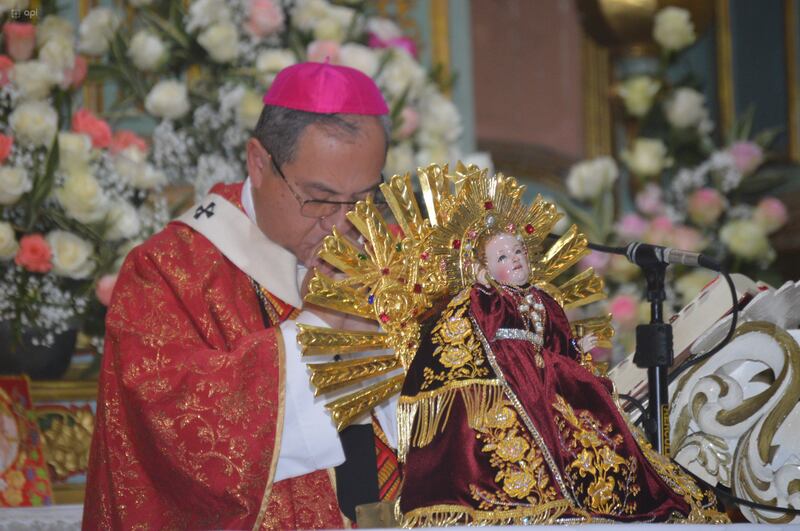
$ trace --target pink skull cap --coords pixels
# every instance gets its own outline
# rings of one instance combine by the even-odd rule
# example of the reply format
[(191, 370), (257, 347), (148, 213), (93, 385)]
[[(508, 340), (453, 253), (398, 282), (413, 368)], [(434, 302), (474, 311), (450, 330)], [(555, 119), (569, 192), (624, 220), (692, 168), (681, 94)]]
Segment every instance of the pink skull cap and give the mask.
[(307, 62), (293, 65), (281, 70), (277, 75), (263, 99), (264, 104), (273, 105), (303, 111), (324, 114), (336, 113), (362, 115), (381, 115), (388, 114), (389, 110), (378, 87), (370, 77), (359, 71), (349, 67), (324, 63)]

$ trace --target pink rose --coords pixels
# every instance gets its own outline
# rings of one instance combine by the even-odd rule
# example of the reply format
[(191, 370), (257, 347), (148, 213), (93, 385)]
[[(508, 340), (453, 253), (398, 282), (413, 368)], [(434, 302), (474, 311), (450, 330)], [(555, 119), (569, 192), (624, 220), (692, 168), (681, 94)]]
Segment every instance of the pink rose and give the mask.
[(0, 87), (4, 86), (10, 82), (9, 76), (14, 66), (14, 62), (6, 55), (0, 55)]
[(690, 219), (695, 223), (704, 227), (710, 226), (718, 220), (725, 208), (725, 199), (716, 189), (710, 188), (701, 188), (692, 193), (688, 200), (687, 208)]
[(399, 128), (396, 133), (398, 139), (402, 140), (410, 137), (417, 129), (420, 122), (420, 118), (418, 113), (414, 108), (406, 106), (402, 110), (400, 114), (401, 123)]
[(323, 62), (328, 61), (333, 64), (338, 64), (340, 47), (339, 43), (335, 41), (325, 40), (315, 40), (308, 45), (307, 52), (307, 60), (310, 62)]
[(132, 131), (128, 130), (120, 130), (115, 132), (109, 147), (112, 153), (116, 154), (132, 146), (136, 148), (143, 153), (148, 153), (148, 144), (144, 139)]
[(579, 261), (579, 267), (582, 269), (592, 267), (597, 273), (602, 275), (607, 269), (610, 263), (611, 255), (606, 253), (594, 252), (594, 251)]
[(763, 150), (758, 144), (751, 142), (737, 142), (728, 147), (728, 154), (733, 158), (735, 166), (742, 174), (747, 175), (756, 169), (761, 163), (764, 157)]
[(95, 294), (99, 302), (105, 306), (109, 306), (112, 296), (113, 290), (117, 281), (118, 274), (108, 274), (101, 277), (98, 281), (95, 288)]
[(638, 302), (630, 295), (620, 294), (609, 301), (609, 311), (612, 315), (613, 320), (617, 322), (621, 327), (628, 328), (632, 328), (637, 324), (638, 318)]
[(245, 24), (245, 27), (249, 33), (258, 38), (263, 38), (279, 31), (283, 28), (284, 22), (284, 14), (282, 9), (271, 0), (250, 0), (249, 19)]
[(97, 148), (105, 148), (109, 146), (111, 142), (112, 136), (110, 127), (107, 122), (98, 118), (90, 111), (86, 109), (80, 109), (73, 115), (72, 124), (73, 132), (86, 134), (91, 138), (93, 146)]
[(13, 146), (13, 137), (0, 134), (0, 164), (2, 164), (9, 156)]
[(672, 245), (677, 248), (694, 252), (698, 252), (705, 248), (707, 242), (703, 238), (701, 234), (696, 230), (686, 226), (680, 225), (675, 227), (672, 233)]
[(764, 197), (757, 205), (753, 213), (753, 220), (769, 234), (773, 233), (785, 225), (788, 220), (788, 212), (784, 203), (778, 199), (773, 197)]
[(671, 243), (671, 237), (674, 226), (672, 222), (667, 216), (660, 216), (655, 218), (651, 221), (650, 225), (645, 234), (645, 238), (649, 244), (669, 246)]
[(3, 28), (3, 32), (7, 53), (16, 61), (27, 61), (32, 57), (35, 46), (36, 38), (36, 29), (34, 25), (29, 23), (6, 22)]
[(374, 33), (370, 32), (368, 38), (368, 46), (372, 48), (394, 48), (403, 50), (416, 59), (418, 59), (418, 51), (416, 43), (414, 40), (408, 37), (397, 37), (384, 40)]
[(633, 213), (630, 213), (623, 216), (616, 224), (616, 230), (619, 236), (625, 240), (637, 240), (642, 238), (648, 227), (648, 224), (646, 220), (637, 214)]
[(22, 267), (31, 272), (42, 273), (46, 273), (51, 270), (53, 266), (51, 261), (52, 255), (51, 249), (44, 237), (40, 234), (34, 233), (22, 237), (19, 242), (19, 248), (15, 257), (15, 262), (18, 266)]
[(635, 202), (637, 207), (642, 213), (650, 215), (659, 215), (664, 213), (664, 205), (662, 197), (662, 191), (659, 185), (649, 183), (636, 195)]
[(66, 86), (61, 88), (68, 88), (76, 89), (82, 85), (88, 73), (88, 64), (84, 56), (76, 55), (73, 67), (65, 70), (64, 75)]

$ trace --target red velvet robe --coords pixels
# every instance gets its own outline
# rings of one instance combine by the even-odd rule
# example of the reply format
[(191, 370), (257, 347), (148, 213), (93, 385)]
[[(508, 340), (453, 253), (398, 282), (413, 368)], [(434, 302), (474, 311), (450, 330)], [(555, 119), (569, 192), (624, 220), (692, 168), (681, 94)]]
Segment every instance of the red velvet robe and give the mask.
[[(100, 380), (96, 423), (91, 451), (83, 525), (83, 530), (178, 529), (289, 529), (341, 528), (344, 524), (327, 470), (273, 483), (282, 430), (284, 390), (283, 343), (278, 325), (295, 310), (267, 293), (270, 326), (265, 326), (259, 299), (249, 277), (230, 262), (206, 238), (180, 222), (174, 222), (130, 253), (120, 272), (106, 320), (107, 330)], [(241, 185), (218, 185), (212, 190), (240, 208)]]
[(724, 515), (717, 513), (713, 496), (701, 491), (691, 479), (633, 435), (612, 398), (610, 381), (596, 377), (580, 364), (568, 322), (559, 304), (539, 289), (529, 289), (543, 302), (545, 315), (542, 347), (524, 339), (496, 339), (498, 329), (527, 329), (518, 308), (526, 291), (516, 294), (479, 285), (456, 296), (430, 332), (424, 333), (421, 346), (409, 369), (401, 397), (399, 417), (401, 434), (408, 429), (407, 455), (400, 506), (406, 525), (549, 523), (564, 521), (724, 521)]

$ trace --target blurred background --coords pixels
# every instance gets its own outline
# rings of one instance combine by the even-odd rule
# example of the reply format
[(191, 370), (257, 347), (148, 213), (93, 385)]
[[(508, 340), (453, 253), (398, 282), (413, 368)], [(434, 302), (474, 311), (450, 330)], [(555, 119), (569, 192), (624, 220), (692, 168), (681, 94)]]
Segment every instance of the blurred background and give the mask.
[[(528, 186), (529, 199), (539, 193), (555, 201), (566, 215), (558, 230), (577, 224), (593, 242), (620, 245), (636, 240), (708, 253), (739, 274), (742, 291), (757, 289), (748, 279), (775, 285), (797, 277), (800, 239), (800, 0), (248, 0), (104, 1), (0, 0), (0, 373), (0, 388), (0, 413), (17, 424), (6, 455), (12, 462), (24, 441), (29, 447), (24, 479), (8, 480), (0, 505), (36, 505), (80, 501), (92, 427), (98, 363), (102, 355), (103, 321), (120, 265), (128, 251), (202, 196), (214, 182), (244, 179), (244, 144), (260, 113), (262, 95), (281, 68), (303, 60), (329, 61), (358, 68), (376, 79), (391, 108), (394, 126), (386, 174), (414, 173), (420, 165), (466, 162), (517, 177)], [(608, 298), (573, 315), (611, 314), (617, 332), (614, 347), (595, 354), (613, 364), (632, 351), (634, 326), (649, 319), (639, 270), (620, 257), (592, 254), (579, 265), (594, 268), (606, 279)], [(675, 314), (715, 278), (711, 272), (673, 268), (668, 284), (668, 315)]]

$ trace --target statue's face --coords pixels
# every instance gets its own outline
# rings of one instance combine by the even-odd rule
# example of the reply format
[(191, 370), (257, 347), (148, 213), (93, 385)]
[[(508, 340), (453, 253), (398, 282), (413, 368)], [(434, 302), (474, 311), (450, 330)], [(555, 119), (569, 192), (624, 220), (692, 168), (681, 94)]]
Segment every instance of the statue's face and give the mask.
[(485, 251), (486, 263), (490, 276), (496, 281), (503, 284), (520, 286), (528, 282), (530, 274), (530, 267), (528, 262), (527, 251), (524, 244), (513, 235), (508, 233), (500, 233), (487, 241)]

